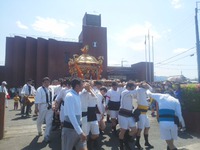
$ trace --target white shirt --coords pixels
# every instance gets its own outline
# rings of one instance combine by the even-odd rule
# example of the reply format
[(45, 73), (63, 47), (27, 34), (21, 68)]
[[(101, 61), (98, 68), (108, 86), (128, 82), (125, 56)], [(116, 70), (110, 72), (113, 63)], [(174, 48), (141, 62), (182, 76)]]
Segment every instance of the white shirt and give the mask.
[(59, 104), (62, 100), (64, 100), (66, 95), (69, 91), (71, 89), (66, 88), (68, 87), (63, 87), (60, 91), (56, 97), (55, 102), (56, 100)]
[(59, 85), (50, 85), (49, 88), (51, 88), (53, 95), (54, 97), (54, 95), (58, 95), (59, 93), (62, 89), (63, 88)]
[[(41, 110), (47, 110), (48, 105), (46, 97), (46, 93), (41, 85), (37, 90), (36, 93), (35, 100), (35, 104), (38, 104), (38, 109)], [(51, 101), (50, 98), (50, 89), (49, 88), (45, 88), (45, 89), (47, 92), (49, 103), (53, 101), (53, 97), (51, 95)]]
[(94, 96), (90, 93), (88, 91), (89, 98), (88, 103), (88, 107), (96, 107), (97, 105), (97, 96), (95, 94)]
[(108, 104), (109, 100), (115, 102), (120, 102), (120, 93), (118, 91), (114, 91), (111, 87), (110, 91), (109, 89), (107, 93), (106, 96), (107, 94), (106, 100), (106, 104)]
[(99, 90), (96, 90), (97, 102), (97, 106), (101, 114), (103, 114), (105, 111), (105, 98), (104, 97)]
[(142, 88), (137, 86), (136, 89), (137, 92), (136, 97), (138, 105), (146, 106), (150, 106), (149, 105), (147, 100), (148, 96), (146, 92), (146, 89)]
[(88, 103), (89, 97), (88, 93), (84, 88), (80, 94), (81, 104), (81, 108), (82, 112), (87, 112), (88, 107)]
[(6, 93), (5, 94), (5, 99), (7, 97), (8, 93), (6, 87), (1, 85), (0, 88), (0, 92)]
[(136, 96), (137, 92), (136, 90), (129, 90), (125, 89), (121, 94), (121, 101), (120, 108), (123, 108), (129, 110), (133, 110), (133, 97)]
[(75, 116), (80, 116), (80, 119), (82, 115), (81, 106), (81, 102), (80, 97), (78, 93), (72, 89), (71, 91), (67, 93), (65, 98), (64, 101), (64, 116), (69, 118), (70, 121), (77, 133), (77, 134), (81, 135), (80, 134), (83, 132), (80, 126), (80, 124), (81, 120), (77, 120), (77, 117)]
[(118, 87), (117, 90), (120, 94), (121, 93), (127, 88), (123, 87)]
[(173, 97), (168, 94), (152, 93), (149, 91), (147, 92), (150, 97), (154, 99), (158, 102), (159, 110), (162, 109), (168, 109), (173, 110), (175, 111), (175, 115), (179, 118), (180, 122), (182, 120), (182, 116), (181, 107), (179, 102), (178, 99), (177, 99)]
[[(24, 97), (24, 95), (30, 96), (28, 95), (35, 95), (36, 91), (34, 87), (33, 86), (29, 84), (25, 84), (22, 89), (21, 92), (21, 93)], [(31, 89), (29, 94), (29, 91), (29, 85)]]
[[(55, 100), (55, 101), (59, 103), (63, 100), (64, 102), (65, 97), (68, 92), (70, 92), (71, 89), (69, 89), (66, 87), (64, 88), (62, 88), (62, 89), (57, 96)], [(60, 106), (60, 121), (63, 122), (64, 122), (64, 106), (62, 103)]]

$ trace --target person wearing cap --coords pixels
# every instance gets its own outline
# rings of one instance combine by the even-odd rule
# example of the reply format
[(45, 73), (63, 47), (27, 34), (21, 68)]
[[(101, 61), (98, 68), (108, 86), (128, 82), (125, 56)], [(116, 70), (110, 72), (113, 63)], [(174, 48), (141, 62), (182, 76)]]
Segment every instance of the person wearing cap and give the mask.
[(5, 81), (3, 81), (0, 87), (0, 92), (1, 92), (5, 93), (6, 107), (7, 108), (8, 107), (8, 103), (7, 96), (9, 95), (7, 89), (6, 88), (7, 82)]
[(52, 127), (53, 113), (52, 107), (53, 97), (53, 93), (49, 87), (50, 83), (50, 81), (49, 77), (44, 77), (42, 81), (42, 86), (39, 87), (36, 92), (35, 101), (35, 113), (37, 113), (38, 114), (37, 123), (38, 136), (42, 136), (42, 125), (45, 119), (46, 125), (44, 136), (44, 140), (45, 142), (49, 142), (50, 140), (50, 132)]
[(163, 93), (167, 94), (167, 93), (171, 95), (171, 96), (175, 96), (174, 93), (173, 86), (172, 88), (172, 83), (171, 82), (167, 80), (168, 81), (164, 81), (163, 83), (164, 89)]
[[(28, 99), (29, 96), (34, 96), (36, 91), (35, 90), (35, 89), (32, 85), (33, 80), (32, 79), (28, 79), (27, 82), (23, 87), (21, 91), (22, 98), (22, 102), (21, 115), (23, 118), (26, 114), (27, 118), (30, 114), (29, 115), (31, 108), (32, 104), (28, 103), (27, 99)], [(25, 111), (26, 108), (26, 113)]]

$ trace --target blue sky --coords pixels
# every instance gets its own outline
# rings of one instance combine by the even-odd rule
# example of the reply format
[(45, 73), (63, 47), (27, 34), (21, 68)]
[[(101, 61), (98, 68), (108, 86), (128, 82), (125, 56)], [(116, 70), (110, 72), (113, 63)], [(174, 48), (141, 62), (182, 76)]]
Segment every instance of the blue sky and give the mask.
[[(1, 3), (0, 8), (0, 15), (1, 21), (0, 26), (1, 30), (0, 39), (0, 65), (4, 64), (5, 60), (5, 47), (6, 37), (12, 37), (16, 35), (25, 37), (28, 36), (34, 37), (53, 38), (64, 41), (77, 41), (82, 28), (82, 19), (85, 13), (101, 15), (102, 26), (107, 28), (108, 60), (108, 65), (116, 66), (120, 66), (123, 60), (123, 66), (126, 66), (146, 60), (145, 53), (145, 35), (147, 36), (149, 30), (150, 43), (151, 45), (146, 45), (147, 51), (148, 52), (150, 46), (150, 61), (154, 60), (156, 76), (169, 76), (182, 74), (189, 78), (197, 78), (197, 66), (195, 28), (194, 14), (195, 15), (196, 0), (126, 0), (122, 1), (110, 0), (75, 0), (71, 1), (67, 0), (6, 0)], [(154, 58), (152, 55), (152, 46), (154, 51)], [(149, 62), (149, 53), (147, 54), (147, 59)], [(147, 37), (147, 44), (149, 41)]]

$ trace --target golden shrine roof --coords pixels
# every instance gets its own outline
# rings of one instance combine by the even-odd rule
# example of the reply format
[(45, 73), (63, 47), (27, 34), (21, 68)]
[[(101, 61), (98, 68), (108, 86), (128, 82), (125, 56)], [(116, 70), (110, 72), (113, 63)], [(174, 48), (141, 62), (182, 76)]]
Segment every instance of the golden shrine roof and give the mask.
[(99, 64), (100, 63), (99, 60), (98, 60), (94, 57), (88, 54), (87, 55), (89, 48), (89, 46), (87, 45), (85, 46), (83, 46), (85, 47), (81, 49), (81, 50), (83, 54), (79, 56), (78, 55), (74, 55), (75, 61), (80, 64), (80, 63), (93, 64)]
[(79, 56), (76, 60), (77, 63), (81, 63), (94, 64), (99, 64), (99, 60), (98, 62), (97, 59), (94, 57), (88, 54), (83, 54)]

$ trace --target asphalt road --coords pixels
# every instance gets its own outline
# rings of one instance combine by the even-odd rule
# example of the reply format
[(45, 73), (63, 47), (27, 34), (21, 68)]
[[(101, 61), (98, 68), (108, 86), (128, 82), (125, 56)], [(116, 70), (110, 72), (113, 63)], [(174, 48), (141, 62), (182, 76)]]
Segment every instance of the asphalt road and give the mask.
[[(39, 137), (37, 136), (36, 121), (37, 118), (34, 116), (27, 118), (21, 118), (20, 112), (18, 109), (17, 111), (13, 110), (13, 100), (9, 100), (9, 106), (5, 112), (5, 127), (4, 138), (0, 142), (0, 150), (61, 150), (61, 145), (60, 130), (52, 131), (51, 136), (51, 143), (45, 143), (43, 140), (43, 136)], [(187, 147), (195, 144), (200, 150), (200, 135), (186, 131), (187, 132), (179, 132), (179, 140), (175, 141), (175, 145), (181, 150), (187, 150), (192, 149)], [(118, 138), (111, 133), (111, 124), (107, 122), (107, 126), (105, 132), (99, 139), (100, 150), (119, 150), (119, 145)], [(149, 135), (150, 139), (149, 138), (150, 143), (154, 146), (154, 150), (166, 150), (166, 145), (165, 141), (161, 140), (159, 133), (159, 127), (156, 118), (150, 116), (150, 111), (148, 114), (150, 119), (151, 127)], [(141, 145), (144, 146), (144, 139), (145, 138), (141, 137)], [(134, 150), (134, 143), (129, 143), (133, 150)], [(44, 127), (45, 129), (45, 124)]]

